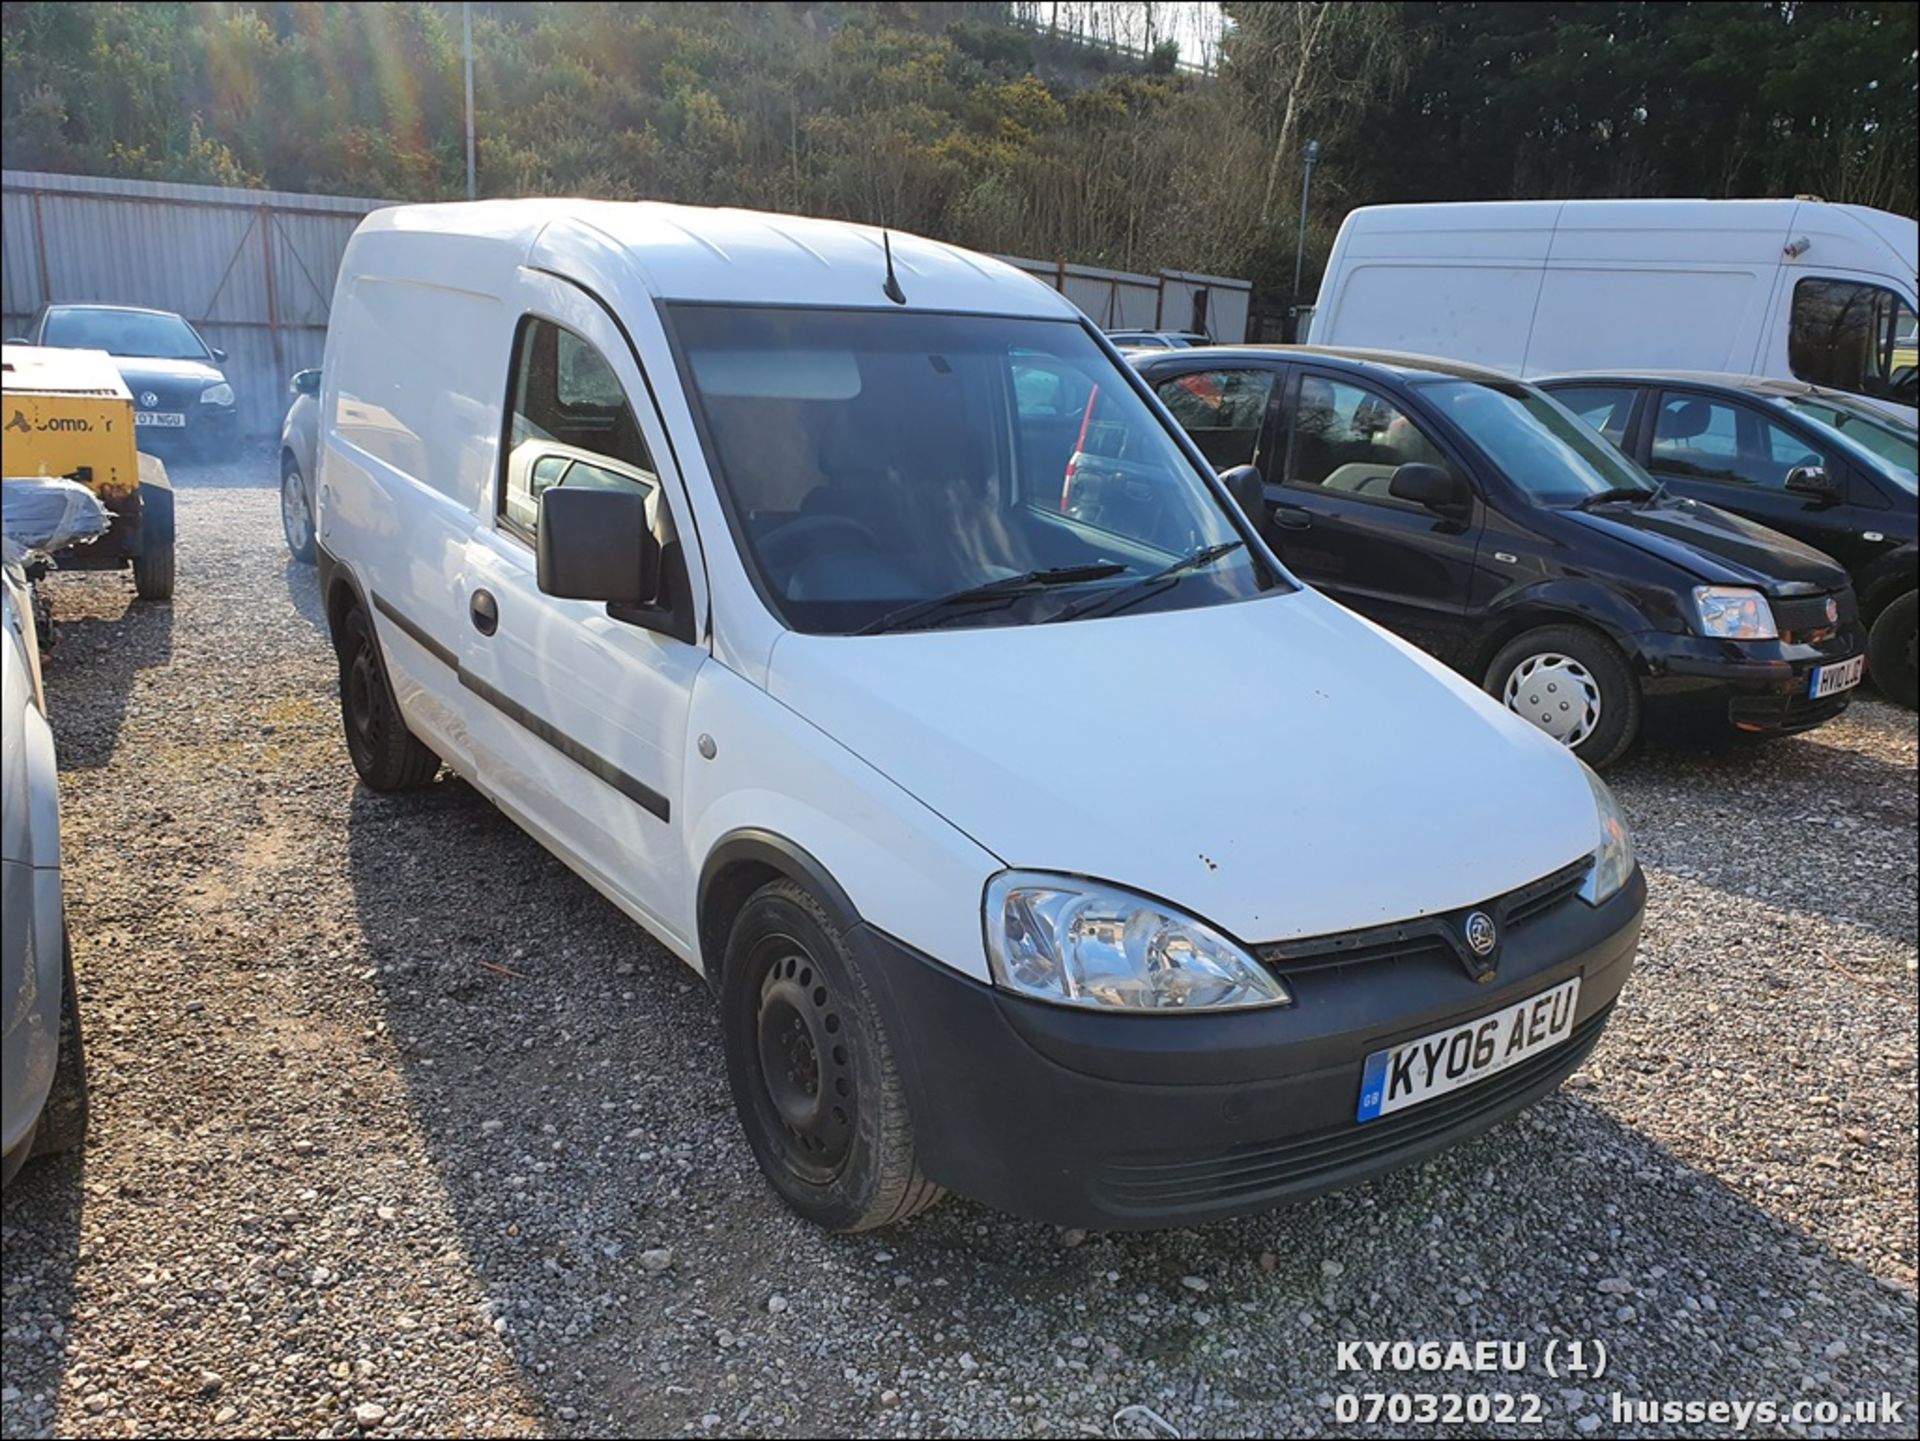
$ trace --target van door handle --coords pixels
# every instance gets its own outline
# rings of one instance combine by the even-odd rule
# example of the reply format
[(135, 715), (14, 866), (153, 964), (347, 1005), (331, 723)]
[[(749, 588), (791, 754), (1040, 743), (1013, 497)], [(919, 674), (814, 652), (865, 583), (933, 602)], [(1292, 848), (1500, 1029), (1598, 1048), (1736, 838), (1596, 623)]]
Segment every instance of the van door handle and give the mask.
[(1272, 512), (1274, 522), (1278, 528), (1295, 531), (1305, 531), (1312, 527), (1312, 516), (1307, 511), (1292, 507), (1276, 506)]
[(470, 600), (470, 618), (475, 628), (484, 635), (492, 636), (497, 629), (499, 616), (497, 604), (493, 595), (484, 589), (475, 590)]

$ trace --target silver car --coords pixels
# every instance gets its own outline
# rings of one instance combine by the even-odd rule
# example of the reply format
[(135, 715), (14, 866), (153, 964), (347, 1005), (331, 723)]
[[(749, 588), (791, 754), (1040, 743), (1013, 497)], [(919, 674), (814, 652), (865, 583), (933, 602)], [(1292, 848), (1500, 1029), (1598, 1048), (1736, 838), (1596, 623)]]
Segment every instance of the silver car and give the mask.
[(314, 560), (314, 505), (313, 486), (316, 474), (319, 421), (318, 394), (321, 372), (317, 369), (304, 369), (293, 374), (288, 386), (292, 400), (282, 425), (280, 448), (281, 482), (280, 497), (283, 532), (289, 552), (297, 560), (309, 564)]
[(47, 497), (64, 516), (60, 533), (70, 539), (76, 523), (94, 535), (106, 529), (106, 515), (90, 491), (70, 481), (8, 480), (3, 591), (4, 633), (0, 638), (4, 740), (2, 769), (4, 823), (0, 864), (5, 889), (0, 894), (0, 1081), (0, 1184), (10, 1180), (29, 1156), (72, 1149), (83, 1139), (87, 1110), (84, 1060), (72, 966), (63, 913), (56, 761), (41, 680), (35, 619), (25, 566), (35, 549), (52, 548), (56, 536), (23, 534), (22, 524), (37, 511), (34, 500)]

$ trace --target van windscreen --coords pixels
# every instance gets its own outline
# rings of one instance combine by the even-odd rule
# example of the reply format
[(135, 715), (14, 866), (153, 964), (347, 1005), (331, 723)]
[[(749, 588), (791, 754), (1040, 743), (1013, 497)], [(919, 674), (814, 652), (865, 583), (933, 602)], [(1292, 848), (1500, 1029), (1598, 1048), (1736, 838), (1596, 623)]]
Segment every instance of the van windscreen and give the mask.
[[(671, 308), (671, 332), (736, 542), (762, 596), (789, 627), (810, 633), (1042, 623), (1125, 608), (1172, 609), (1237, 600), (1284, 582), (1257, 554), (1162, 420), (1082, 326), (1074, 322), (972, 315), (682, 305)], [(1213, 550), (1221, 552), (1161, 577), (1166, 568)]]

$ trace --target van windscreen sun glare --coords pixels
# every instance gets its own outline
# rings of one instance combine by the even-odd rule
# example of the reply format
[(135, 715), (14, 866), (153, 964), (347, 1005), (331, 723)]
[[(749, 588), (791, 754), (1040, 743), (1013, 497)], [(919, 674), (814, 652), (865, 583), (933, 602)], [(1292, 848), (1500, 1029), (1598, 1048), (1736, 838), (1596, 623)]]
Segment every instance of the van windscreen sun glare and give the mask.
[(1038, 623), (1135, 609), (1182, 609), (1237, 600), (1284, 583), (1256, 554), (1173, 437), (1092, 338), (1074, 322), (959, 315), (683, 305), (671, 309), (671, 329), (707, 435), (721, 497), (760, 593), (790, 627), (810, 634)]

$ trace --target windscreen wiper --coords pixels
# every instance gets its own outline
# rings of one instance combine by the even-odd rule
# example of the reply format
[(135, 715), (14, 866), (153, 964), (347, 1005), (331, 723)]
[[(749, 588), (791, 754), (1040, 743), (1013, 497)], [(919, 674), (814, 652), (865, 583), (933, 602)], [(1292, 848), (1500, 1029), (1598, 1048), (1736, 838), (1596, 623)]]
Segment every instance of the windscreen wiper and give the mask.
[(949, 594), (911, 603), (888, 612), (852, 633), (864, 635), (903, 629), (920, 620), (947, 610), (998, 600), (1007, 600), (1057, 587), (1073, 585), (1109, 577), (1123, 572), (1127, 567), (1118, 562), (1096, 562), (1034, 570), (993, 580)]
[(1072, 620), (1097, 608), (1104, 614), (1114, 614), (1169, 587), (1185, 574), (1205, 567), (1244, 547), (1245, 541), (1234, 540), (1202, 548), (1120, 590), (1117, 594), (1100, 597), (1082, 606), (1070, 609), (1053, 618), (1061, 621)]
[(1585, 511), (1602, 504), (1630, 501), (1650, 502), (1658, 497), (1658, 492), (1641, 487), (1629, 487), (1615, 486), (1603, 491), (1585, 496), (1576, 502), (1576, 508)]

